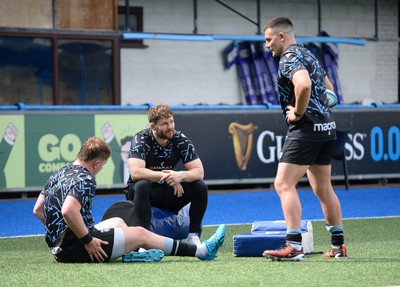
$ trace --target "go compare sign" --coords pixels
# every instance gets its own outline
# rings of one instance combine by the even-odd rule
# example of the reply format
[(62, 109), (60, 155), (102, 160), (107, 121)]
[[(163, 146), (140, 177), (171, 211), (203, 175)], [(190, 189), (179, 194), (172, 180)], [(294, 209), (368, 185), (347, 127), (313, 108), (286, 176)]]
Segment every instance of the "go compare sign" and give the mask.
[(60, 139), (54, 134), (44, 134), (40, 139), (38, 145), (38, 154), (41, 160), (38, 166), (39, 173), (50, 173), (54, 172), (58, 170), (65, 165), (75, 160), (76, 156), (80, 149), (82, 142), (80, 138), (75, 134), (66, 134)]
[(25, 115), (25, 133), (29, 141), (26, 146), (26, 186), (43, 186), (46, 182), (49, 176), (63, 166), (74, 161), (82, 143), (90, 136), (95, 134), (94, 127), (94, 116), (82, 115), (73, 116), (67, 115)]
[(25, 115), (0, 115), (0, 131), (4, 130), (4, 136), (0, 143), (0, 191), (7, 189), (31, 188), (37, 190), (44, 186), (51, 175), (62, 167), (74, 161), (82, 144), (88, 137), (97, 136), (105, 139), (112, 149), (111, 158), (101, 172), (97, 175), (96, 180), (99, 185), (120, 184), (126, 182), (126, 150), (130, 144), (129, 139), (137, 132), (147, 126), (147, 116), (143, 114), (72, 114), (29, 114)]

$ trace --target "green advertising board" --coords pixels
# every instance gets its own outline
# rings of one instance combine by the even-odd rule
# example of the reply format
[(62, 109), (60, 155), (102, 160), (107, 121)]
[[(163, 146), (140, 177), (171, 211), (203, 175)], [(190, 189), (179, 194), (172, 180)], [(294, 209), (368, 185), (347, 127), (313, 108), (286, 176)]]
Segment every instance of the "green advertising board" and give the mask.
[(127, 159), (131, 141), (134, 134), (147, 126), (148, 122), (147, 115), (134, 114), (132, 115), (105, 115), (96, 115), (94, 124), (95, 130), (95, 135), (99, 137), (104, 138), (111, 148), (112, 152), (111, 158), (96, 178), (98, 185), (117, 184), (127, 183), (128, 173)]
[(25, 148), (24, 150), (25, 142), (24, 117), (23, 115), (0, 115), (0, 132), (2, 136), (0, 140), (0, 189), (5, 187), (12, 188), (18, 188), (25, 187)]
[(74, 161), (83, 141), (89, 136), (94, 134), (94, 120), (92, 115), (56, 115), (52, 114), (46, 115), (34, 114), (36, 115), (25, 115), (25, 152), (26, 186), (43, 186), (46, 182), (50, 175), (57, 171), (65, 165)]
[(101, 172), (96, 176), (97, 185), (109, 185), (125, 183), (128, 175), (127, 156), (132, 138), (135, 133), (147, 126), (147, 116), (143, 114), (61, 114), (29, 114), (25, 115), (0, 115), (0, 129), (4, 134), (0, 142), (0, 190), (15, 189), (37, 189), (43, 187), (51, 174), (57, 171), (63, 166), (74, 161), (83, 142), (90, 136), (97, 136), (105, 139), (112, 149), (112, 156)]

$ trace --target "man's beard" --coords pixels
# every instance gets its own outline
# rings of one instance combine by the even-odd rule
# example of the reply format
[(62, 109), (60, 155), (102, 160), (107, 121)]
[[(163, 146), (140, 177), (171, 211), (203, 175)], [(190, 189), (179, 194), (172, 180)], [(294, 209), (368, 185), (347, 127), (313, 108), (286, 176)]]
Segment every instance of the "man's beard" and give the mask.
[(172, 139), (173, 133), (173, 131), (171, 136), (167, 135), (172, 132), (171, 131), (163, 132), (159, 130), (154, 131), (156, 132), (158, 138), (170, 140), (171, 139)]

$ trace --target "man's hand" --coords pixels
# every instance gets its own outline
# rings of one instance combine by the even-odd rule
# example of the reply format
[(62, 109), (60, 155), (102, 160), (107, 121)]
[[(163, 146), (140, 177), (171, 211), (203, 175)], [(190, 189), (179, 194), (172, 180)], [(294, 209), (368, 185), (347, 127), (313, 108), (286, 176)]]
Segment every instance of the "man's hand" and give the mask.
[(95, 237), (93, 237), (93, 238), (89, 243), (84, 245), (86, 250), (88, 253), (92, 262), (104, 262), (104, 260), (108, 257), (104, 250), (102, 249), (101, 244), (106, 245), (108, 245), (108, 242)]
[(161, 181), (167, 182), (168, 184), (175, 183), (179, 183), (182, 181), (183, 177), (183, 171), (166, 170), (162, 170), (163, 174), (163, 175), (160, 180)]
[(183, 195), (184, 191), (184, 190), (181, 184), (179, 183), (175, 183), (177, 184), (169, 184), (172, 185), (174, 188), (174, 195), (178, 196), (176, 197), (181, 197)]
[[(77, 236), (84, 243), (84, 246), (89, 255), (91, 260), (98, 262), (102, 262), (108, 257), (102, 248), (100, 244), (108, 245), (108, 242), (91, 236), (88, 231), (84, 223), (84, 221), (80, 212), (81, 208), (81, 204), (75, 197), (68, 195), (65, 200), (62, 206), (62, 215), (65, 221), (69, 227)], [(87, 235), (81, 235), (85, 233)]]
[(183, 176), (183, 172), (179, 172), (171, 170), (164, 170), (162, 171), (165, 175), (162, 176), (161, 181), (163, 181), (167, 183), (168, 185), (173, 187), (174, 189), (174, 195), (175, 195), (179, 197), (183, 196), (184, 190), (181, 184), (180, 183), (182, 180)]
[(295, 114), (295, 109), (294, 107), (289, 105), (288, 107), (287, 105), (286, 112), (286, 120), (289, 122), (294, 122), (298, 121), (303, 117), (300, 117), (296, 115)]

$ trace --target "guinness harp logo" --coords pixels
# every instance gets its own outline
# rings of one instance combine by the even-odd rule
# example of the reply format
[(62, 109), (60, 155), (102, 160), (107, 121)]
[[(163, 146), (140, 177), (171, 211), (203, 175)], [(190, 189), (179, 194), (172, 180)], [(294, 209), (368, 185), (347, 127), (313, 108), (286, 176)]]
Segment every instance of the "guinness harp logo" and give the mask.
[(228, 128), (229, 132), (232, 136), (235, 156), (237, 165), (240, 170), (245, 171), (247, 168), (247, 164), (249, 160), (251, 154), (253, 141), (253, 131), (258, 128), (251, 123), (247, 125), (242, 125), (233, 121)]

